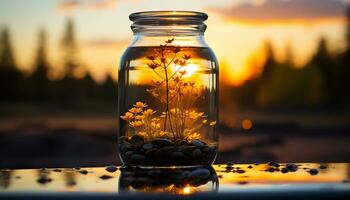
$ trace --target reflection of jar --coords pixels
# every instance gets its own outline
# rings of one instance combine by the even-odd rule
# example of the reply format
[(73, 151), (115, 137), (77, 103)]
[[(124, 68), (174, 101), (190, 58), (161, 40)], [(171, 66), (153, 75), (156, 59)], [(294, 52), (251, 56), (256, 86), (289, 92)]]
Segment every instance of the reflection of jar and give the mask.
[(190, 194), (208, 192), (218, 192), (219, 182), (215, 170), (211, 167), (185, 168), (180, 168), (149, 169), (128, 167), (121, 169), (121, 173), (119, 181), (119, 192), (157, 192), (177, 194)]
[(190, 166), (209, 165), (214, 162), (217, 152), (218, 137), (216, 130), (216, 125), (218, 114), (218, 66), (215, 56), (204, 40), (204, 32), (207, 26), (203, 23), (207, 18), (207, 14), (196, 12), (172, 11), (157, 11), (153, 12), (143, 12), (131, 14), (130, 19), (134, 22), (131, 27), (134, 33), (134, 38), (132, 43), (124, 53), (119, 70), (118, 112), (119, 124), (119, 148), (120, 156), (124, 164), (152, 167), (177, 166)]

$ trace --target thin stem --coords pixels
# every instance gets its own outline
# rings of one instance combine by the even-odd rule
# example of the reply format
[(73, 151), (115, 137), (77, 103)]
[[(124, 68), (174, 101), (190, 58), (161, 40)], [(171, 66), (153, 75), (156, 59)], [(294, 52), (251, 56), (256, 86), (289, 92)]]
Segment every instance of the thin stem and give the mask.
[[(167, 65), (162, 61), (163, 66), (165, 73), (166, 90), (166, 107), (165, 118), (163, 130), (165, 131), (166, 129), (167, 119), (169, 116), (169, 123), (173, 136), (175, 137), (172, 125), (169, 109), (169, 81), (168, 76)], [(164, 51), (162, 47), (161, 52), (161, 57), (163, 60), (164, 56)]]

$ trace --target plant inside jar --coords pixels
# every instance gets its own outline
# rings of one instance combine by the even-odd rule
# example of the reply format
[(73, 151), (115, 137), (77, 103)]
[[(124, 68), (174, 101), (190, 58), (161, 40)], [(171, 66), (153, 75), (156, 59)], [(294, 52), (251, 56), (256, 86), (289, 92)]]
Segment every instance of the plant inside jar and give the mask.
[(203, 98), (204, 86), (192, 81), (183, 79), (188, 72), (187, 68), (192, 56), (181, 53), (181, 47), (172, 45), (174, 39), (169, 39), (154, 50), (153, 54), (147, 56), (147, 65), (156, 75), (160, 81), (153, 81), (147, 92), (165, 106), (164, 110), (160, 111), (149, 108), (146, 102), (138, 101), (121, 118), (126, 121), (128, 126), (135, 134), (130, 137), (120, 137), (119, 145), (122, 157), (127, 164), (131, 164), (145, 166), (183, 166), (206, 165), (210, 164), (216, 154), (216, 145), (208, 144), (202, 140), (200, 131), (203, 126), (215, 126), (217, 121), (212, 121), (208, 122), (207, 117), (204, 112), (199, 111), (193, 108), (194, 105), (199, 98)]

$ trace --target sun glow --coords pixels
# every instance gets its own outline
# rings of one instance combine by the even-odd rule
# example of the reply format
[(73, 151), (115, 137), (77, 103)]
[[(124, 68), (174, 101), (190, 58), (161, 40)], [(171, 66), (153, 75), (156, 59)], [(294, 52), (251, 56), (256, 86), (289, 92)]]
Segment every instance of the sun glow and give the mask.
[(185, 78), (192, 76), (192, 75), (198, 71), (199, 67), (198, 65), (191, 64), (187, 64), (184, 68), (183, 66), (183, 70), (180, 70), (184, 72), (185, 72), (183, 76)]

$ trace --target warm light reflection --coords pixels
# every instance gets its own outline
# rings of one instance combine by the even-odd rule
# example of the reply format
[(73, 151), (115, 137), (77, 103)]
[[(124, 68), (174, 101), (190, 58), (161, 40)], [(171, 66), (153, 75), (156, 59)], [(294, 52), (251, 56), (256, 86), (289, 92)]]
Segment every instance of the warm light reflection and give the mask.
[[(302, 184), (306, 184), (302, 187), (311, 187), (315, 188), (322, 187), (326, 187), (325, 183), (329, 184), (333, 189), (340, 185), (343, 187), (349, 187), (349, 184), (342, 184), (344, 181), (349, 179), (349, 164), (343, 163), (331, 164), (323, 164), (327, 169), (319, 169), (320, 164), (312, 163), (308, 163), (299, 165), (299, 169), (295, 172), (283, 173), (279, 171), (273, 172), (266, 171), (271, 167), (266, 164), (254, 165), (250, 165), (253, 168), (248, 168), (249, 165), (244, 165), (237, 164), (233, 165), (234, 169), (238, 167), (245, 172), (239, 173), (230, 171), (226, 171), (226, 165), (215, 165), (216, 174), (220, 177), (220, 183), (219, 192), (239, 190), (247, 190), (257, 188), (264, 190), (278, 189), (276, 185), (290, 188)], [(7, 176), (0, 176), (0, 181), (10, 180), (6, 188), (0, 187), (0, 192), (19, 192), (23, 191), (38, 192), (48, 191), (65, 192), (102, 192), (117, 193), (119, 187), (120, 171), (113, 173), (109, 173), (103, 168), (85, 168), (79, 170), (67, 169), (63, 169), (59, 172), (48, 169), (48, 178), (53, 180), (44, 184), (39, 184), (37, 181), (40, 175), (37, 169), (33, 170), (1, 170), (0, 174), (7, 174)], [(169, 192), (175, 194), (191, 194), (199, 192), (211, 191), (212, 184), (201, 185), (196, 187), (187, 184), (175, 186), (174, 183), (170, 185), (156, 190), (148, 188), (143, 192)], [(77, 185), (67, 184), (71, 182), (70, 176), (65, 176), (67, 172), (74, 174), (74, 181)], [(310, 169), (316, 169), (320, 172), (316, 175), (312, 175), (307, 171)], [(99, 178), (104, 175), (108, 175), (112, 177), (106, 180)], [(82, 174), (83, 169), (87, 171), (87, 174)], [(143, 178), (143, 181), (137, 183), (146, 183)]]
[(192, 76), (197, 70), (198, 72), (198, 68), (200, 68), (196, 65), (192, 64), (189, 64), (182, 69), (184, 70), (180, 70), (184, 72), (184, 73), (183, 77), (186, 78)]
[(248, 119), (244, 119), (242, 122), (242, 128), (245, 130), (250, 130), (251, 129), (253, 125), (252, 121)]
[(191, 192), (191, 188), (190, 187), (186, 187), (183, 189), (183, 193), (186, 194), (190, 194)]

